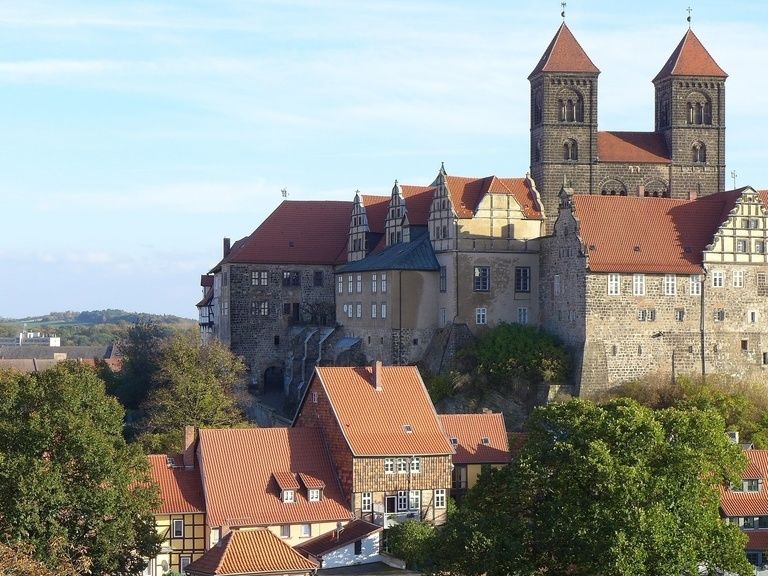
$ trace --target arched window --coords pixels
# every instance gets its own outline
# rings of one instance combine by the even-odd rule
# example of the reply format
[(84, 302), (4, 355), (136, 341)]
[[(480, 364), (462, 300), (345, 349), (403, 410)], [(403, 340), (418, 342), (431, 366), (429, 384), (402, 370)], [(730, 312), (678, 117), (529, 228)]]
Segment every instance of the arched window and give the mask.
[(601, 187), (601, 195), (618, 196), (627, 196), (627, 191), (626, 186), (621, 182), (617, 180), (613, 179), (605, 182)]
[(584, 122), (584, 101), (582, 96), (574, 91), (567, 90), (563, 92), (562, 97), (558, 101), (558, 118), (560, 122)]
[(691, 125), (712, 125), (712, 107), (711, 102), (705, 94), (698, 92), (693, 92), (688, 96), (687, 103), (687, 123)]
[(712, 125), (712, 108), (711, 104), (708, 100), (704, 105), (704, 109), (703, 120), (704, 124), (708, 125)]
[(703, 123), (703, 108), (702, 104), (697, 102), (695, 105), (695, 124), (699, 125)]
[(533, 112), (533, 124), (537, 125), (541, 124), (542, 120), (542, 97), (541, 92), (537, 91), (534, 95)]
[(565, 161), (574, 161), (578, 160), (578, 146), (576, 141), (572, 139), (569, 139), (564, 142), (563, 147), (563, 157)]
[(695, 142), (692, 147), (692, 161), (695, 163), (706, 163), (706, 146), (701, 142)]
[(583, 99), (580, 95), (577, 99), (576, 103), (575, 118), (576, 122), (584, 122), (584, 104)]
[(644, 195), (647, 197), (669, 197), (669, 192), (666, 185), (663, 181), (659, 180), (652, 180), (645, 184), (644, 189)]
[(558, 118), (560, 122), (564, 122), (566, 119), (566, 103), (563, 99), (559, 99), (558, 102)]
[(534, 155), (535, 162), (540, 162), (541, 160), (541, 145), (540, 141), (537, 141), (535, 146)]

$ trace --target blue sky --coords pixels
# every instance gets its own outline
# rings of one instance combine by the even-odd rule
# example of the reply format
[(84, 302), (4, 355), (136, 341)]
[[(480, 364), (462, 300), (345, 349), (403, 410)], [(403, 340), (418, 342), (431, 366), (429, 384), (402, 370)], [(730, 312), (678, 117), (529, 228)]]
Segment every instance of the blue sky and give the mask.
[[(0, 316), (17, 317), (52, 311), (115, 308), (195, 317), (200, 277), (219, 259), (222, 238), (248, 235), (281, 200), (280, 189), (287, 188), (291, 199), (352, 199), (354, 192), (387, 193), (394, 182), (429, 183), (443, 161), (450, 174), (470, 176), (522, 176), (528, 168), (528, 76), (560, 24), (560, 2), (413, 0), (215, 0), (152, 1), (0, 0), (0, 181), (3, 202), (0, 262), (6, 278), (0, 285)], [(688, 1), (627, 2), (575, 0), (567, 6), (567, 24), (600, 70), (599, 123), (603, 130), (651, 130), (653, 126), (653, 79), (685, 32)], [(738, 171), (737, 184), (767, 188), (765, 135), (768, 131), (768, 95), (764, 71), (768, 56), (768, 7), (761, 2), (694, 2), (693, 29), (727, 73), (727, 169)]]

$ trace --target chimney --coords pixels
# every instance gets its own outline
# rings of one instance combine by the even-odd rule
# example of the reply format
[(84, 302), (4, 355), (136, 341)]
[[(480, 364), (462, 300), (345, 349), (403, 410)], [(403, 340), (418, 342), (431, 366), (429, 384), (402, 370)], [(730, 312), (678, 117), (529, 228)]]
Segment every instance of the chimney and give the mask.
[(195, 451), (197, 436), (197, 429), (193, 426), (188, 425), (184, 427), (184, 440), (183, 463), (185, 469), (190, 470), (194, 468)]
[(227, 257), (229, 255), (231, 248), (231, 243), (230, 238), (224, 238), (223, 241), (223, 257)]
[(382, 391), (383, 389), (381, 379), (382, 363), (380, 360), (376, 360), (372, 367), (373, 383), (376, 391)]
[(688, 199), (691, 200), (696, 200), (698, 196), (698, 194), (696, 190), (690, 190), (688, 195)]

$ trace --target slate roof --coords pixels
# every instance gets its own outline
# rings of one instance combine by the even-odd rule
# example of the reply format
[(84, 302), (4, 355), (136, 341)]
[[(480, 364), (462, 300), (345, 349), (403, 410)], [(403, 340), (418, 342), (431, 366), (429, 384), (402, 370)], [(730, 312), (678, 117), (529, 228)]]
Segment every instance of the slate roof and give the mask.
[(726, 219), (743, 189), (722, 192), (693, 200), (592, 195), (574, 195), (572, 199), (576, 217), (580, 223), (580, 235), (587, 252), (589, 269), (594, 272), (618, 272), (700, 274), (702, 270), (703, 249), (712, 242), (715, 233)]
[(32, 345), (12, 346), (0, 346), (0, 358), (17, 359), (53, 359), (55, 354), (66, 353), (69, 360), (80, 359), (92, 359), (97, 358), (101, 359), (109, 357), (111, 346), (60, 346), (56, 347), (30, 344)]
[(181, 453), (168, 455), (163, 454), (159, 455), (151, 455), (147, 457), (150, 464), (150, 476), (158, 484), (161, 498), (161, 506), (154, 513), (167, 514), (205, 512), (205, 503), (199, 469), (187, 470), (183, 468), (169, 467), (166, 462), (168, 457), (173, 458), (175, 463), (182, 464), (183, 460)]
[(231, 263), (331, 265), (346, 261), (347, 242), (353, 202), (343, 201), (293, 201), (285, 200), (272, 212), (250, 236), (235, 244), (224, 261)]
[(345, 265), (338, 269), (338, 273), (366, 271), (389, 270), (439, 270), (440, 266), (436, 258), (426, 229), (412, 229), (411, 233), (417, 237), (409, 242), (403, 242), (395, 244), (374, 252), (364, 258)]
[[(439, 417), (447, 436), (451, 439), (455, 438), (457, 442), (454, 446), (455, 453), (453, 457), (453, 463), (459, 464), (507, 463), (510, 459), (510, 455), (503, 413), (481, 413), (479, 414), (443, 414)], [(483, 439), (487, 439), (487, 443), (483, 444)]]
[(598, 157), (600, 162), (610, 162), (659, 163), (670, 164), (671, 160), (663, 134), (659, 132), (611, 132), (603, 131), (597, 133), (597, 141)]
[(749, 462), (746, 472), (741, 476), (745, 479), (758, 479), (763, 480), (761, 490), (757, 492), (733, 491), (725, 487), (720, 487), (721, 497), (720, 507), (725, 516), (732, 517), (768, 515), (768, 450), (759, 450), (751, 449), (743, 451)]
[(573, 35), (567, 25), (563, 22), (535, 68), (528, 77), (529, 80), (541, 72), (566, 72), (599, 74), (599, 70), (594, 64)]
[(499, 178), (495, 176), (490, 176), (482, 178), (475, 178), (452, 176), (447, 176), (446, 181), (453, 206), (458, 218), (472, 218), (484, 196), (489, 193), (495, 194), (512, 195), (521, 207), (526, 218), (537, 219), (543, 218), (530, 186), (530, 182), (525, 178)]
[[(339, 484), (324, 443), (320, 430), (307, 428), (250, 428), (246, 429), (200, 429), (200, 463), (207, 506), (209, 526), (259, 526), (300, 523), (345, 521), (350, 519), (350, 513), (344, 502)], [(294, 503), (283, 503), (280, 498), (280, 489), (273, 475), (277, 473), (291, 473), (295, 477), (301, 471), (324, 482), (323, 498), (318, 502), (308, 502), (306, 490), (296, 490)]]
[[(453, 454), (453, 450), (444, 433), (418, 370), (415, 366), (382, 366), (380, 374), (381, 390), (374, 389), (372, 367), (316, 367), (314, 378), (318, 378), (330, 402), (337, 422), (354, 456), (427, 455)], [(412, 432), (406, 432), (405, 425), (411, 425)], [(299, 413), (307, 397), (306, 392)]]
[(655, 82), (669, 76), (705, 76), (725, 78), (728, 76), (715, 61), (691, 29), (689, 29), (671, 55), (661, 70), (652, 81)]
[(340, 533), (333, 530), (299, 544), (294, 547), (300, 553), (318, 558), (327, 553), (347, 545), (364, 538), (373, 533), (381, 531), (384, 528), (360, 519), (355, 519), (344, 526)]
[(235, 530), (225, 535), (217, 546), (212, 547), (200, 558), (187, 566), (186, 572), (192, 576), (278, 574), (301, 574), (310, 572), (318, 568), (318, 563), (301, 555), (267, 529), (256, 529), (252, 530)]

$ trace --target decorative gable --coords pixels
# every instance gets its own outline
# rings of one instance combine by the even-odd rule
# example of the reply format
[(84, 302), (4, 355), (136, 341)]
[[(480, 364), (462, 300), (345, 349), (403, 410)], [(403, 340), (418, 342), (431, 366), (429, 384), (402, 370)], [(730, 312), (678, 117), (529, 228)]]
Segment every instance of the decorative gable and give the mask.
[(347, 261), (351, 262), (364, 258), (368, 251), (368, 239), (370, 230), (367, 211), (363, 200), (358, 189), (355, 194), (349, 228), (348, 253)]
[(408, 242), (410, 238), (407, 216), (407, 209), (400, 184), (395, 180), (388, 206), (385, 224), (385, 230), (386, 246), (390, 246), (402, 242)]
[(715, 233), (711, 243), (706, 247), (703, 255), (705, 264), (724, 263), (747, 264), (768, 264), (768, 255), (766, 251), (768, 224), (768, 211), (759, 193), (750, 187), (746, 187), (739, 190), (727, 193), (737, 195), (732, 205), (727, 205), (728, 210), (722, 214), (722, 223)]

